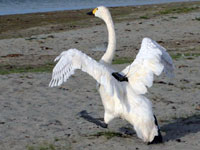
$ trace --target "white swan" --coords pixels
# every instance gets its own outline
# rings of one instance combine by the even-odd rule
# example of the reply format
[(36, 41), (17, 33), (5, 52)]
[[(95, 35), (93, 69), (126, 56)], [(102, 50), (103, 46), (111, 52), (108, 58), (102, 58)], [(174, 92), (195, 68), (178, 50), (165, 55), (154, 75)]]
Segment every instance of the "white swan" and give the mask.
[(147, 87), (151, 87), (153, 83), (154, 75), (160, 75), (163, 71), (168, 74), (173, 74), (173, 66), (172, 59), (163, 47), (158, 44), (154, 41), (148, 38), (144, 38), (142, 42), (140, 50), (132, 64), (126, 67), (120, 74), (115, 71), (106, 64), (111, 64), (114, 54), (116, 41), (115, 40), (115, 36), (114, 27), (111, 16), (107, 8), (102, 6), (95, 8), (92, 12), (95, 16), (100, 18), (104, 20), (107, 25), (108, 30), (109, 34), (109, 42), (108, 47), (106, 52), (101, 59), (100, 63), (78, 50), (76, 49), (70, 49), (61, 53), (54, 61), (59, 61), (53, 69), (52, 78), (49, 85), (51, 87), (58, 86), (67, 81), (68, 78), (73, 74), (76, 69), (80, 69), (93, 77), (97, 81), (99, 85), (98, 89), (102, 100), (105, 111), (104, 116), (104, 120), (106, 124), (116, 117), (120, 117), (127, 120), (133, 125), (136, 132), (139, 138), (140, 138), (145, 142), (151, 143), (162, 142), (162, 137), (155, 117), (152, 110), (152, 105), (150, 101), (143, 95), (147, 92)]

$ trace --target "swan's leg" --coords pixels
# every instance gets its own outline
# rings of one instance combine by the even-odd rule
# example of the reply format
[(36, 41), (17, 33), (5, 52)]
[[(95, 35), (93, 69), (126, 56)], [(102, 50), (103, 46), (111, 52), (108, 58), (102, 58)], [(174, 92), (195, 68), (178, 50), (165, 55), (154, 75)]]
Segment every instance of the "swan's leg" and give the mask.
[(163, 141), (162, 136), (160, 130), (160, 128), (158, 124), (156, 116), (154, 114), (155, 124), (157, 126), (158, 130), (158, 135), (154, 137), (153, 141), (148, 143), (149, 144), (153, 144), (162, 143)]
[(105, 111), (104, 116), (104, 122), (107, 124), (116, 117), (110, 113), (109, 113)]

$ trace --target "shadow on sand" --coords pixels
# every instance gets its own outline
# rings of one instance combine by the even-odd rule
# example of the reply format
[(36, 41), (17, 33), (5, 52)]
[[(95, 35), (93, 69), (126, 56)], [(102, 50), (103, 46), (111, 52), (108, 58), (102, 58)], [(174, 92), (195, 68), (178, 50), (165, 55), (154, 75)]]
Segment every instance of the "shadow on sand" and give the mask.
[(175, 140), (179, 142), (181, 142), (180, 138), (181, 138), (187, 135), (188, 134), (200, 132), (200, 115), (195, 115), (185, 118), (179, 118), (170, 123), (166, 124), (161, 127), (161, 131), (166, 132), (166, 135), (162, 138), (164, 138), (164, 142), (171, 140)]
[(97, 125), (98, 126), (102, 127), (103, 128), (107, 128), (107, 124), (104, 123), (103, 118), (95, 118), (90, 115), (89, 114), (86, 110), (84, 110), (80, 112), (79, 111), (78, 115), (89, 122), (91, 122)]

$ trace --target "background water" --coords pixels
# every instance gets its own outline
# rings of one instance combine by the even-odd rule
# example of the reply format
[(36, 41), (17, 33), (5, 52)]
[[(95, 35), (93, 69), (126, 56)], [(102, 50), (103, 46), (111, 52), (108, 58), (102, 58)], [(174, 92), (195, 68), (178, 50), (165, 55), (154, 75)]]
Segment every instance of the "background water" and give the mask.
[(150, 4), (161, 3), (172, 2), (189, 1), (193, 1), (191, 0), (0, 0), (0, 15), (13, 14), (21, 14), (25, 13), (42, 12), (52, 11), (65, 10), (70, 10), (79, 9), (90, 8), (94, 8), (100, 5), (109, 6), (120, 6), (139, 5)]

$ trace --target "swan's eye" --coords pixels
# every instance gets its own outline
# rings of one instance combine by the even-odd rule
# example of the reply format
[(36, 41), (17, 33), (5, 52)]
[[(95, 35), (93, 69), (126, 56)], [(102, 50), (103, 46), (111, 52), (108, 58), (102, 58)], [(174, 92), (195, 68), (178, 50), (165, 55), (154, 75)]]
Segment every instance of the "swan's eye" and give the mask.
[(94, 15), (98, 9), (99, 8), (95, 8), (92, 12)]

